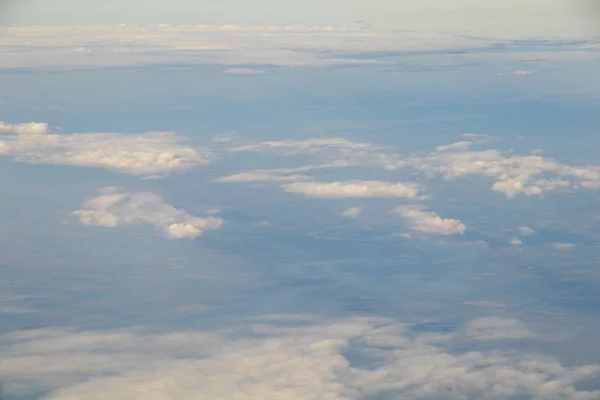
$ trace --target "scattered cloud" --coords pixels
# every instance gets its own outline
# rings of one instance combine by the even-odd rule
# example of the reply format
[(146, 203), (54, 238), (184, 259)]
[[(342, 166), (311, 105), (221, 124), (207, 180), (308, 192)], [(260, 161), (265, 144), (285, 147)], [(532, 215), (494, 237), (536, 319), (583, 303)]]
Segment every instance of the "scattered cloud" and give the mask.
[(0, 131), (10, 132), (15, 134), (0, 135), (0, 156), (12, 156), (17, 161), (35, 164), (49, 164), (104, 168), (123, 173), (144, 176), (158, 176), (211, 163), (215, 157), (210, 152), (189, 147), (182, 144), (182, 139), (169, 132), (159, 132), (134, 135), (110, 133), (49, 134), (47, 124), (43, 123), (1, 124)]
[(283, 186), (284, 190), (291, 193), (301, 194), (309, 197), (326, 198), (371, 198), (386, 197), (409, 198), (415, 198), (419, 193), (420, 187), (414, 183), (393, 183), (378, 181), (367, 181), (355, 180), (353, 181), (323, 183), (315, 182), (300, 182), (287, 184)]
[(483, 134), (463, 134), (464, 140), (440, 146), (428, 154), (403, 156), (396, 149), (367, 143), (354, 142), (341, 138), (326, 138), (302, 140), (274, 141), (231, 147), (230, 152), (255, 152), (285, 156), (304, 154), (326, 162), (322, 167), (331, 168), (353, 167), (357, 166), (379, 168), (391, 171), (403, 169), (414, 169), (429, 178), (440, 176), (449, 182), (468, 176), (480, 176), (495, 179), (490, 189), (503, 194), (509, 199), (521, 194), (527, 196), (540, 196), (547, 193), (571, 189), (600, 189), (600, 166), (571, 166), (540, 155), (536, 152), (529, 155), (519, 155), (507, 154), (495, 149), (471, 150), (472, 145), (489, 144), (493, 139)]
[[(83, 331), (60, 329), (45, 329), (15, 332), (1, 335), (0, 360), (7, 395), (25, 395), (46, 390), (46, 400), (67, 399), (71, 400), (172, 398), (181, 399), (225, 399), (238, 398), (268, 400), (343, 399), (356, 400), (387, 395), (395, 398), (422, 399), (453, 397), (498, 400), (527, 398), (593, 399), (600, 391), (586, 391), (580, 384), (598, 379), (599, 365), (563, 366), (552, 358), (521, 352), (506, 352), (499, 349), (493, 352), (450, 352), (447, 348), (453, 336), (413, 332), (408, 326), (379, 318), (357, 318), (318, 322), (313, 319), (298, 319), (299, 326), (291, 327), (277, 318), (259, 320), (255, 325), (211, 331), (156, 333), (139, 328), (107, 331)], [(488, 339), (524, 337), (525, 332), (511, 320), (492, 319), (490, 323), (482, 319), (473, 323), (476, 336)], [(350, 352), (363, 356), (369, 365), (360, 364), (345, 356)]]
[(520, 235), (524, 236), (528, 236), (536, 234), (536, 231), (533, 229), (529, 227), (525, 226), (519, 226), (517, 230)]
[(340, 214), (343, 216), (349, 218), (355, 218), (359, 217), (362, 212), (362, 207), (356, 206), (358, 207), (350, 207), (345, 210)]
[(411, 230), (430, 234), (445, 235), (463, 234), (466, 230), (466, 227), (460, 220), (454, 219), (441, 218), (437, 213), (430, 211), (426, 211), (422, 205), (403, 205), (395, 208), (394, 213), (399, 217), (406, 221)]
[(575, 244), (571, 243), (553, 243), (553, 247), (556, 249), (561, 250), (570, 250), (575, 248), (576, 246)]
[(523, 243), (524, 242), (520, 239), (516, 237), (514, 237), (509, 240), (509, 244), (514, 245), (522, 245)]
[(124, 192), (115, 188), (100, 189), (100, 195), (84, 202), (83, 208), (72, 213), (77, 216), (82, 224), (91, 226), (114, 227), (125, 225), (151, 225), (164, 236), (171, 239), (194, 238), (200, 236), (204, 231), (209, 230), (219, 229), (223, 223), (222, 219), (210, 217), (206, 218), (193, 217), (184, 211), (163, 203), (162, 199), (153, 193), (145, 192), (134, 193)]
[(247, 172), (234, 174), (217, 179), (217, 182), (225, 183), (244, 182), (293, 182), (311, 180), (309, 176), (298, 174), (289, 174), (287, 175), (270, 172), (264, 172), (258, 171), (256, 172)]
[(48, 123), (29, 122), (31, 123), (6, 124), (4, 121), (0, 121), (0, 132), (13, 133), (22, 135), (33, 134), (45, 134), (49, 132)]
[(223, 71), (223, 73), (227, 75), (244, 76), (259, 76), (264, 75), (268, 72), (267, 71), (258, 69), (246, 68), (228, 68)]
[(485, 317), (471, 321), (467, 327), (466, 334), (470, 337), (477, 340), (495, 340), (522, 339), (531, 337), (535, 335), (517, 319), (496, 317)]

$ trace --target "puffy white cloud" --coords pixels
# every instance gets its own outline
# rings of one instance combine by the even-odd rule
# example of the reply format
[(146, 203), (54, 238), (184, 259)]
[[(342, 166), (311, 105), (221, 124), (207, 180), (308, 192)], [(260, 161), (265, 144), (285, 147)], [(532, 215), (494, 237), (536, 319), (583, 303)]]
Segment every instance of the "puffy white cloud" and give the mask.
[(283, 187), (286, 192), (300, 194), (311, 197), (324, 198), (371, 198), (384, 197), (415, 198), (418, 194), (420, 189), (418, 185), (413, 183), (393, 183), (378, 181), (368, 181), (355, 180), (351, 181), (322, 183), (316, 182), (297, 182), (284, 185)]
[(529, 330), (522, 322), (516, 319), (496, 317), (484, 317), (469, 322), (467, 327), (466, 334), (470, 337), (477, 340), (496, 340), (519, 339), (528, 338), (534, 336), (534, 333)]
[(406, 221), (411, 230), (417, 231), (430, 234), (447, 235), (462, 234), (466, 231), (466, 227), (461, 221), (457, 219), (441, 218), (437, 213), (430, 211), (426, 211), (422, 205), (403, 205), (395, 208), (394, 213), (399, 217)]
[(589, 166), (581, 167), (562, 164), (552, 159), (534, 155), (523, 156), (515, 155), (505, 155), (496, 149), (478, 150), (470, 150), (464, 140), (454, 144), (438, 147), (437, 151), (423, 157), (412, 157), (399, 164), (400, 168), (408, 166), (422, 172), (427, 176), (441, 175), (446, 180), (454, 180), (461, 177), (472, 175), (491, 177), (497, 180), (492, 184), (492, 190), (502, 193), (509, 198), (522, 194), (529, 196), (538, 196), (548, 192), (580, 187), (593, 188), (592, 182), (600, 181), (600, 166)]
[[(600, 392), (581, 389), (578, 385), (598, 378), (600, 365), (566, 367), (551, 358), (519, 352), (451, 352), (446, 349), (453, 337), (412, 332), (407, 326), (379, 318), (356, 318), (318, 323), (301, 317), (299, 327), (281, 326), (276, 318), (264, 320), (253, 326), (231, 327), (215, 332), (190, 331), (160, 334), (137, 329), (89, 332), (59, 329), (21, 331), (0, 335), (0, 367), (8, 395), (50, 390), (46, 400), (163, 399), (206, 399), (309, 400), (313, 399), (356, 400), (387, 394), (395, 398), (418, 399), (444, 398), (451, 394), (454, 398), (500, 400), (526, 398), (547, 399), (554, 398), (586, 400), (596, 399)], [(348, 351), (363, 356), (369, 365), (355, 364), (347, 357)]]
[(537, 232), (535, 230), (529, 227), (525, 226), (519, 226), (517, 230), (520, 235), (527, 236), (533, 235)]
[(357, 218), (362, 212), (362, 207), (349, 207), (341, 213), (342, 216), (350, 218)]
[(43, 123), (36, 122), (13, 124), (7, 124), (3, 121), (0, 121), (0, 132), (4, 132), (20, 134), (45, 134), (49, 132), (48, 123)]
[(161, 198), (154, 194), (148, 192), (130, 193), (121, 191), (115, 188), (106, 188), (101, 190), (99, 196), (91, 198), (84, 202), (82, 209), (73, 212), (79, 219), (82, 224), (86, 225), (108, 227), (115, 227), (123, 225), (151, 225), (163, 235), (171, 239), (192, 238), (199, 236), (206, 230), (219, 229), (223, 223), (222, 219), (210, 217), (206, 218), (193, 217), (186, 212), (164, 203)]
[(115, 171), (134, 175), (149, 176), (164, 175), (174, 171), (179, 171), (210, 163), (214, 158), (210, 152), (192, 148), (182, 144), (182, 139), (169, 132), (157, 132), (138, 135), (107, 133), (61, 134), (48, 134), (47, 124), (39, 123), (28, 123), (24, 124), (2, 125), (0, 130), (17, 133), (16, 135), (0, 135), (0, 155), (13, 156), (17, 161), (38, 164), (52, 164), (104, 168)]
[(520, 239), (516, 237), (514, 237), (510, 239), (509, 242), (511, 245), (522, 245), (523, 243), (524, 242)]

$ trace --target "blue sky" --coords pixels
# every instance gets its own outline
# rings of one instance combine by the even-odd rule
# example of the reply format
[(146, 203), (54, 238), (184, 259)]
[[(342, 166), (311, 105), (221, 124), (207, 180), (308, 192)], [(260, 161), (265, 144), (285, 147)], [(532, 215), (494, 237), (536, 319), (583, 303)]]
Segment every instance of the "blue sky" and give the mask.
[(180, 2), (74, 2), (14, 2), (5, 17), (0, 49), (0, 370), (0, 386), (10, 400), (198, 399), (317, 400), (440, 399), (457, 392), (463, 399), (594, 399), (600, 395), (600, 296), (597, 204), (600, 199), (599, 127), (600, 81), (597, 76), (600, 40), (577, 4), (555, 1), (500, 2), (266, 1)]

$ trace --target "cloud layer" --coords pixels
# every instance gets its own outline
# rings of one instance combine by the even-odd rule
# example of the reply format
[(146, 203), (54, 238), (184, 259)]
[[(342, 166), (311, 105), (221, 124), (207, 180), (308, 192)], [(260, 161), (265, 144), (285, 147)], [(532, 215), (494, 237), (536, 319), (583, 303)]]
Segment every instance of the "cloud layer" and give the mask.
[(82, 209), (72, 212), (84, 225), (108, 227), (115, 227), (123, 225), (150, 225), (163, 235), (171, 239), (194, 238), (201, 235), (204, 231), (209, 230), (219, 229), (224, 221), (217, 218), (200, 218), (191, 216), (187, 212), (175, 208), (170, 205), (163, 203), (161, 198), (152, 193), (147, 192), (133, 193), (123, 192), (114, 188), (107, 188), (102, 190), (99, 196), (89, 199), (82, 205)]
[[(555, 360), (541, 356), (502, 351), (457, 353), (447, 350), (452, 336), (413, 332), (408, 326), (379, 318), (351, 318), (320, 323), (303, 321), (300, 326), (292, 327), (257, 321), (254, 325), (224, 329), (217, 332), (191, 332), (155, 333), (139, 329), (89, 332), (59, 329), (48, 329), (14, 332), (0, 336), (0, 367), (8, 394), (24, 394), (38, 390), (50, 390), (47, 400), (141, 399), (212, 399), (301, 400), (320, 399), (357, 400), (387, 394), (396, 398), (419, 399), (452, 398), (503, 400), (524, 398), (593, 400), (600, 394), (577, 388), (577, 384), (598, 378), (600, 366), (565, 367)], [(367, 364), (355, 364), (346, 356), (351, 351)]]
[(159, 132), (135, 135), (107, 133), (63, 134), (49, 134), (47, 123), (0, 124), (0, 131), (14, 133), (7, 135), (0, 135), (0, 156), (12, 156), (16, 161), (38, 164), (49, 164), (104, 168), (123, 173), (144, 176), (164, 175), (176, 171), (180, 171), (210, 163), (214, 158), (210, 152), (192, 148), (182, 144), (182, 139), (170, 132)]
[(265, 68), (360, 66), (393, 66), (409, 62), (431, 66), (431, 56), (437, 57), (433, 63), (439, 63), (439, 55), (452, 56), (453, 63), (465, 57), (466, 62), (472, 62), (472, 55), (492, 56), (497, 53), (520, 60), (525, 52), (532, 58), (560, 59), (575, 53), (580, 57), (594, 58), (589, 50), (597, 43), (592, 39), (582, 41), (550, 40), (523, 41), (462, 34), (375, 29), (360, 27), (304, 26), (166, 25), (143, 26), (123, 24), (99, 26), (4, 26), (0, 54), (0, 69), (51, 70), (86, 70), (93, 69), (171, 66), (215, 66), (226, 74), (241, 75), (262, 75)]

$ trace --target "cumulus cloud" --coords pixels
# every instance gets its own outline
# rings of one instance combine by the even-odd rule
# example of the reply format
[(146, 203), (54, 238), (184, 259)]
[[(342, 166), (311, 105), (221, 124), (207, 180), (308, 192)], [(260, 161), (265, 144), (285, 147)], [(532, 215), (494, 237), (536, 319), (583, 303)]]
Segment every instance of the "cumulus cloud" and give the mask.
[(38, 164), (53, 164), (103, 168), (123, 173), (144, 176), (164, 175), (174, 171), (180, 171), (212, 162), (214, 158), (210, 152), (192, 148), (182, 144), (182, 139), (169, 132), (158, 132), (134, 135), (106, 133), (64, 134), (48, 134), (47, 124), (41, 123), (24, 123), (26, 124), (0, 125), (0, 130), (17, 134), (0, 135), (0, 155), (11, 156), (17, 161)]
[(531, 337), (535, 335), (519, 320), (510, 318), (492, 317), (484, 317), (472, 321), (468, 324), (466, 334), (470, 337), (477, 340), (495, 340), (522, 339)]
[(430, 211), (426, 211), (422, 205), (403, 205), (395, 208), (394, 213), (405, 221), (411, 230), (430, 234), (445, 235), (463, 234), (466, 230), (466, 226), (461, 221), (457, 219), (442, 218), (437, 213)]
[(322, 183), (316, 182), (303, 182), (291, 183), (283, 186), (284, 190), (291, 193), (301, 194), (309, 197), (326, 198), (369, 198), (386, 197), (409, 198), (415, 198), (418, 194), (420, 189), (418, 185), (413, 183), (393, 183), (378, 181), (368, 181), (355, 180), (351, 181)]
[(325, 162), (323, 168), (357, 167), (356, 166), (379, 168), (387, 170), (413, 169), (429, 178), (440, 176), (449, 182), (468, 176), (477, 176), (488, 177), (494, 180), (491, 186), (492, 190), (503, 194), (510, 199), (518, 195), (533, 196), (570, 189), (600, 189), (600, 165), (574, 166), (560, 163), (550, 158), (539, 156), (536, 151), (529, 155), (506, 154), (496, 149), (473, 150), (472, 146), (492, 143), (492, 138), (479, 134), (463, 134), (464, 140), (446, 145), (439, 146), (430, 154), (404, 156), (398, 153), (396, 149), (369, 143), (354, 142), (341, 138), (325, 138), (301, 140), (271, 141), (231, 147), (230, 152), (254, 152), (287, 156), (303, 154)]
[(42, 123), (36, 122), (13, 124), (8, 124), (3, 121), (0, 121), (0, 132), (14, 133), (26, 135), (27, 134), (45, 134), (49, 132), (48, 123)]
[(537, 232), (535, 230), (529, 227), (525, 226), (519, 226), (517, 230), (520, 235), (527, 236), (533, 235)]
[(219, 229), (223, 223), (222, 219), (210, 217), (206, 218), (193, 217), (186, 212), (164, 203), (161, 198), (150, 192), (128, 193), (115, 188), (106, 188), (101, 190), (99, 196), (91, 198), (84, 202), (81, 209), (73, 212), (73, 215), (77, 216), (82, 224), (91, 226), (114, 227), (125, 225), (151, 225), (164, 236), (172, 239), (193, 238), (201, 235), (204, 231), (209, 230)]
[(514, 237), (510, 239), (509, 242), (511, 245), (521, 245), (523, 244), (522, 240), (516, 237)]
[(423, 173), (427, 176), (440, 176), (449, 181), (472, 175), (476, 175), (490, 177), (496, 180), (492, 185), (492, 190), (502, 193), (509, 198), (513, 198), (519, 194), (530, 196), (538, 196), (550, 192), (573, 188), (586, 187), (590, 188), (594, 185), (582, 182), (595, 182), (600, 181), (600, 166), (571, 166), (559, 163), (552, 159), (534, 155), (521, 156), (517, 155), (506, 155), (495, 149), (479, 150), (470, 150), (463, 140), (454, 144), (438, 147), (437, 151), (422, 157), (414, 157), (404, 160), (400, 167), (409, 166)]
[(343, 216), (349, 218), (357, 218), (362, 212), (362, 207), (349, 207), (340, 214)]
[[(493, 400), (532, 398), (594, 399), (600, 392), (583, 390), (578, 385), (598, 378), (600, 365), (566, 367), (551, 358), (519, 352), (451, 352), (446, 349), (452, 338), (428, 333), (416, 333), (408, 326), (379, 318), (357, 318), (320, 322), (304, 319), (299, 320), (300, 326), (281, 326), (277, 318), (264, 320), (253, 326), (233, 327), (214, 332), (202, 331), (159, 333), (136, 329), (91, 332), (60, 329), (21, 331), (0, 335), (0, 363), (7, 394), (27, 395), (32, 392), (48, 391), (46, 400), (163, 399), (229, 399), (286, 400), (337, 399), (356, 400), (386, 395), (394, 398), (423, 399), (454, 397), (467, 399), (483, 398)], [(369, 365), (363, 365), (347, 357), (348, 352), (360, 355)]]

